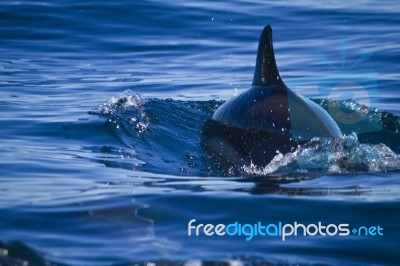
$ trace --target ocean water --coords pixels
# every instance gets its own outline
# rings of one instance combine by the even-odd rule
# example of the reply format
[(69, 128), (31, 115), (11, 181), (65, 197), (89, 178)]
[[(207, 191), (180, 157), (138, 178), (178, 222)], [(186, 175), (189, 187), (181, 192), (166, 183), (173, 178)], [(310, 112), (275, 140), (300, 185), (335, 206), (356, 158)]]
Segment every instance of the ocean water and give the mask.
[[(400, 99), (399, 94), (400, 30), (400, 3), (394, 0), (380, 1), (236, 1), (110, 1), (45, 0), (41, 1), (1, 1), (0, 6), (0, 157), (0, 265), (352, 265), (399, 265), (400, 213)], [(317, 139), (289, 154), (278, 154), (267, 166), (239, 165), (230, 169), (220, 165), (202, 149), (200, 134), (202, 126), (221, 103), (251, 86), (259, 35), (267, 23), (273, 27), (276, 59), (282, 77), (290, 88), (316, 102), (329, 111), (340, 110), (335, 118), (346, 136), (340, 143)], [(350, 232), (349, 236), (288, 236), (284, 242), (280, 236), (256, 236), (246, 241), (247, 236), (188, 236), (188, 224), (194, 218), (197, 224), (264, 223), (349, 224), (349, 229), (376, 226), (383, 228), (383, 235), (367, 235)]]

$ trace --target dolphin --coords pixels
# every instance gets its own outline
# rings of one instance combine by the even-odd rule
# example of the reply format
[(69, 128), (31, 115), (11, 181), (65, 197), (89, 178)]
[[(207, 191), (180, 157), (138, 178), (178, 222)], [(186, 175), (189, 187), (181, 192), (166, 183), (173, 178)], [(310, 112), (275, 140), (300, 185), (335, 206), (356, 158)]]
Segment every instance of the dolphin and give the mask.
[(287, 87), (281, 78), (276, 64), (272, 41), (272, 27), (268, 25), (263, 29), (259, 42), (256, 63), (252, 87), (222, 104), (205, 124), (202, 130), (202, 144), (207, 151), (228, 163), (232, 165), (240, 163), (252, 163), (257, 166), (265, 166), (279, 153), (287, 153), (295, 150), (298, 145), (306, 143), (315, 137), (326, 138), (342, 138), (343, 136), (336, 122), (324, 109), (312, 101), (296, 93)]

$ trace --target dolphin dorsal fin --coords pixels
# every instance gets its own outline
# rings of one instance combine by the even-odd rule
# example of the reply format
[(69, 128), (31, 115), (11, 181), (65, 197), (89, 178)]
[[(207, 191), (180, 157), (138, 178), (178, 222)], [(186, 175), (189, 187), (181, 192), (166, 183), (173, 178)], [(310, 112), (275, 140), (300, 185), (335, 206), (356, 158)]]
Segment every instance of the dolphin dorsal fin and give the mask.
[(272, 29), (270, 25), (266, 25), (260, 37), (257, 55), (256, 66), (252, 86), (268, 86), (277, 85), (285, 87), (285, 85), (282, 80), (279, 74), (276, 63), (274, 53), (272, 41)]

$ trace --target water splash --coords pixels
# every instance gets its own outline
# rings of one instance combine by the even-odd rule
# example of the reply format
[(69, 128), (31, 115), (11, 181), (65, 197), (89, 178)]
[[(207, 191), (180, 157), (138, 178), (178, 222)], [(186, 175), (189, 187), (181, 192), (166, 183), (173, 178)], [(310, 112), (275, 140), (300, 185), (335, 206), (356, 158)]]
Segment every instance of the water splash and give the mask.
[(249, 166), (243, 166), (242, 169), (246, 174), (258, 176), (288, 174), (288, 173), (299, 174), (324, 173), (337, 174), (360, 173), (371, 173), (393, 171), (400, 170), (400, 156), (383, 144), (371, 145), (373, 144), (364, 144), (360, 143), (356, 134), (353, 133), (341, 139), (336, 139), (315, 138), (310, 142), (300, 146), (293, 152), (285, 154), (278, 153), (270, 163), (264, 167), (257, 167), (251, 163)]
[(125, 114), (129, 110), (129, 117), (124, 116), (138, 133), (143, 133), (148, 129), (149, 125), (149, 119), (146, 115), (145, 108), (146, 100), (142, 98), (139, 94), (135, 93), (130, 90), (125, 90), (123, 93), (116, 97), (112, 97), (104, 103), (95, 111), (89, 113), (94, 114), (101, 115), (109, 117), (108, 122), (115, 125), (115, 127), (120, 128), (121, 126), (121, 114)]

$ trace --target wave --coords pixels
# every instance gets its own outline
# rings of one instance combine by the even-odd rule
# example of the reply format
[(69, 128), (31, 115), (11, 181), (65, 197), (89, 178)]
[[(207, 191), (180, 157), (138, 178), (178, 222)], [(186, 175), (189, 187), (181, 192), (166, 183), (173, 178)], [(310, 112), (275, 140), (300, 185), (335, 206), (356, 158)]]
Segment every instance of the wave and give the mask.
[(285, 154), (277, 154), (269, 164), (263, 167), (257, 167), (252, 164), (248, 165), (237, 165), (233, 168), (214, 161), (202, 148), (200, 136), (202, 125), (210, 118), (212, 114), (223, 102), (214, 100), (208, 101), (182, 101), (170, 99), (146, 99), (128, 89), (118, 96), (110, 99), (89, 114), (102, 116), (106, 118), (106, 123), (111, 132), (130, 149), (134, 150), (130, 153), (144, 164), (136, 165), (143, 170), (158, 173), (209, 176), (221, 175), (268, 176), (284, 175), (288, 176), (302, 174), (306, 175), (327, 173), (334, 174), (361, 173), (374, 173), (400, 170), (400, 158), (398, 154), (400, 146), (400, 118), (393, 114), (364, 106), (349, 100), (336, 101), (313, 99), (316, 103), (328, 110), (333, 106), (344, 114), (351, 114), (355, 112), (363, 115), (362, 126), (358, 124), (351, 125), (338, 123), (342, 130), (346, 135), (343, 139), (337, 140), (315, 138), (308, 143), (300, 146), (293, 152)]

